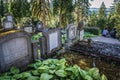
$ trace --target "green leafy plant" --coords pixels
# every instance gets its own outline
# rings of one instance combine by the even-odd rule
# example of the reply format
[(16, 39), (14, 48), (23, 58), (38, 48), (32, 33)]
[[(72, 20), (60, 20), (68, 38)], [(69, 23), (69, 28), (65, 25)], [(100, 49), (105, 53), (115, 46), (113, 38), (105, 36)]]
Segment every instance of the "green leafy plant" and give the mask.
[(101, 76), (98, 69), (96, 68), (92, 68), (87, 70), (83, 70), (78, 66), (76, 65), (72, 66), (68, 65), (66, 60), (64, 59), (59, 59), (61, 60), (55, 59), (48, 59), (44, 61), (36, 61), (36, 63), (30, 65), (31, 68), (32, 66), (32, 69), (31, 70), (20, 73), (18, 69), (16, 68), (12, 68), (9, 70), (11, 71), (0, 75), (0, 80), (107, 80), (106, 76), (104, 74)]

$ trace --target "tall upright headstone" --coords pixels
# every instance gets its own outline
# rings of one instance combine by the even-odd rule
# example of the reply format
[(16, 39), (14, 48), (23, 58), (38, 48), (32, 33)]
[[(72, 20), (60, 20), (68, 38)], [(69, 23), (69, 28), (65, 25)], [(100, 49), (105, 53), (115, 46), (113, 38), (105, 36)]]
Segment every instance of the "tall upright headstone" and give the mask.
[(69, 24), (67, 30), (67, 41), (66, 45), (67, 44), (66, 46), (68, 49), (74, 40), (75, 38), (76, 40), (76, 33), (77, 29), (75, 25), (73, 24)]
[(78, 24), (78, 29), (77, 27), (78, 33), (78, 34), (80, 41), (83, 40), (84, 34), (84, 22), (82, 21), (81, 20)]
[(12, 15), (8, 14), (4, 15), (6, 16), (6, 18), (3, 23), (3, 26), (4, 30), (10, 30), (14, 28), (14, 23)]
[(54, 52), (58, 50), (62, 47), (61, 33), (61, 30), (57, 29), (53, 29), (46, 32), (43, 32), (43, 37), (42, 39), (41, 37), (42, 41), (41, 47), (42, 45), (41, 50), (42, 48), (41, 52), (42, 51), (41, 53), (44, 55), (50, 56), (48, 55), (50, 55)]
[(9, 70), (10, 68), (10, 67), (14, 66), (20, 68), (24, 68), (33, 61), (32, 59), (31, 42), (30, 35), (28, 33), (15, 30), (10, 30), (12, 31), (8, 31), (1, 33), (0, 34), (0, 72), (4, 72)]

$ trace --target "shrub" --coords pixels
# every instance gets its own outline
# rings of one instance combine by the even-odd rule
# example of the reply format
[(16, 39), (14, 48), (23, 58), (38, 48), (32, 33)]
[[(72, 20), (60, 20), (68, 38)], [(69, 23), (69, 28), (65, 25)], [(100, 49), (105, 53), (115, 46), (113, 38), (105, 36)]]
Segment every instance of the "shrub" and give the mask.
[(91, 33), (95, 35), (99, 35), (100, 31), (100, 29), (96, 27), (86, 27), (84, 28), (85, 32), (87, 32)]

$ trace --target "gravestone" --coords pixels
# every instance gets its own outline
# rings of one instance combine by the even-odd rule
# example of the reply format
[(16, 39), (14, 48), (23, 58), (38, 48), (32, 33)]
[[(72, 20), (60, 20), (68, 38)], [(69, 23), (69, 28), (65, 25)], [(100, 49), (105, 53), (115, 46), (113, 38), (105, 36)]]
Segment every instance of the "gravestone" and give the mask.
[(13, 22), (13, 18), (12, 15), (8, 14), (6, 16), (6, 20), (9, 21)]
[(46, 32), (42, 32), (43, 34), (43, 39), (42, 37), (40, 41), (42, 42), (41, 45), (41, 49), (42, 53), (41, 51), (42, 55), (46, 55), (44, 56), (48, 55), (46, 56), (53, 55), (51, 54), (60, 49), (61, 49), (62, 45), (61, 34), (61, 30), (57, 29), (53, 29), (51, 30), (50, 30)]
[(43, 27), (43, 26), (41, 22), (37, 22), (36, 29), (37, 27), (37, 31), (42, 31)]
[(32, 25), (28, 25), (24, 26), (24, 31), (25, 31), (31, 34), (34, 33), (34, 29)]
[(69, 24), (67, 30), (67, 39), (66, 48), (70, 49), (69, 48), (71, 44), (72, 46), (73, 41), (75, 40), (77, 35), (76, 34), (76, 30), (77, 32), (76, 26), (73, 25), (75, 24)]
[(14, 28), (13, 22), (9, 21), (4, 21), (3, 27), (4, 25), (4, 30), (10, 30)]
[(78, 29), (77, 27), (78, 33), (78, 34), (80, 41), (83, 40), (84, 34), (84, 22), (82, 21), (81, 20), (78, 24)]
[(24, 68), (30, 63), (34, 60), (32, 60), (31, 46), (30, 35), (28, 33), (15, 30), (11, 30), (11, 31), (4, 32), (0, 34), (0, 72), (4, 72), (9, 70), (10, 68), (10, 67), (14, 66), (20, 68)]
[(5, 15), (6, 18), (3, 22), (3, 26), (4, 30), (12, 30), (14, 27), (14, 23), (12, 15), (8, 14)]

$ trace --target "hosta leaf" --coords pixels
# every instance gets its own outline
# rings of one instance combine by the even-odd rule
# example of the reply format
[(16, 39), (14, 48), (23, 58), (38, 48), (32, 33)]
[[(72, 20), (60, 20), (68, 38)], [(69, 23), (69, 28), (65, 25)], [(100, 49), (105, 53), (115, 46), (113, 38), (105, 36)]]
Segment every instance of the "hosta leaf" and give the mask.
[(104, 74), (101, 76), (102, 80), (108, 80), (106, 76)]
[(91, 76), (87, 75), (86, 75), (84, 79), (87, 80), (93, 80), (93, 78)]
[(99, 73), (99, 69), (97, 68), (91, 68), (90, 70), (89, 68), (89, 72), (88, 70), (89, 75), (96, 79), (99, 79), (100, 75)]
[(28, 80), (39, 80), (39, 77), (35, 76), (31, 76), (26, 79)]
[(32, 73), (33, 75), (38, 76), (41, 74), (37, 71), (39, 70), (33, 70)]
[(40, 79), (41, 80), (51, 80), (49, 79), (53, 78), (53, 75), (49, 75), (48, 73), (42, 73)]
[(66, 77), (67, 75), (66, 71), (62, 70), (59, 70), (55, 72), (56, 75), (60, 77)]
[(31, 76), (31, 74), (27, 72), (22, 72), (24, 73), (20, 73), (22, 74), (22, 78), (26, 78)]
[(10, 70), (11, 73), (14, 74), (18, 74), (20, 72), (18, 68), (12, 67)]
[(16, 74), (12, 77), (15, 79), (19, 79), (22, 78), (22, 74)]

